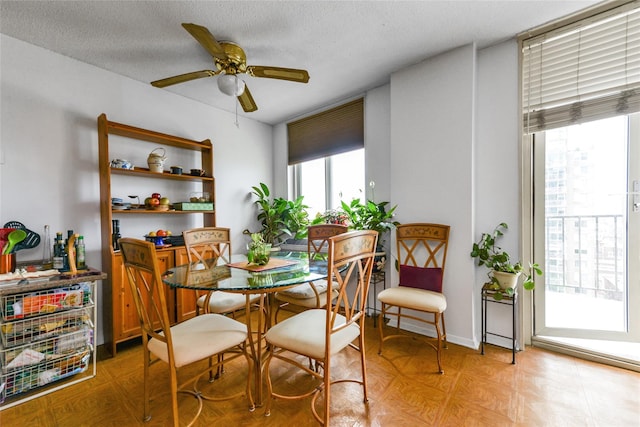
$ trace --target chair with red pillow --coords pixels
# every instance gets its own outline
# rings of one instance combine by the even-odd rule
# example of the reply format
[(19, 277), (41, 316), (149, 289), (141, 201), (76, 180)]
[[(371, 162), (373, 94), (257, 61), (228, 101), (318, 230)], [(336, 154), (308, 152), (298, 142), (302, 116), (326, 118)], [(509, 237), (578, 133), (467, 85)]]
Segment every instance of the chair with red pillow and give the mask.
[[(446, 296), (442, 293), (443, 277), (446, 259), (450, 226), (446, 225), (426, 223), (411, 223), (397, 226), (396, 237), (399, 272), (399, 285), (382, 291), (378, 295), (378, 299), (381, 303), (381, 319), (378, 323), (380, 338), (379, 354), (381, 354), (384, 342), (393, 338), (410, 336), (400, 332), (401, 318), (411, 319), (429, 324), (435, 329), (435, 344), (431, 338), (425, 341), (436, 350), (439, 373), (443, 373), (441, 352), (443, 345), (446, 349), (446, 332), (444, 315), (447, 305)], [(395, 334), (384, 336), (385, 322), (381, 320), (395, 315), (397, 322)]]

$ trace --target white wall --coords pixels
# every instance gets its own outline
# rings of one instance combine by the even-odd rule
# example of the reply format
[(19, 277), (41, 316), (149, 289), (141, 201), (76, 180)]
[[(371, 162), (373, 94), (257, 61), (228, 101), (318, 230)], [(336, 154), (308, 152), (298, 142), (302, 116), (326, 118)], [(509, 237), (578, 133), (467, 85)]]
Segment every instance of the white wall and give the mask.
[[(365, 174), (366, 192), (367, 198), (374, 198), (375, 202), (391, 201), (391, 181), (390, 174), (391, 150), (390, 117), (389, 110), (391, 93), (389, 84), (384, 86), (368, 91), (365, 98)], [(386, 253), (391, 253), (391, 235), (381, 237), (385, 242)], [(376, 183), (373, 196), (369, 184), (372, 180)]]
[[(482, 232), (489, 231), (500, 222), (508, 222), (511, 231), (504, 237), (503, 247), (518, 257), (520, 217), (520, 185), (518, 121), (518, 87), (517, 44), (515, 40), (477, 51), (474, 45), (465, 46), (427, 60), (393, 75), (391, 81), (391, 201), (399, 206), (397, 219), (401, 222), (419, 221), (438, 222), (452, 225), (444, 287), (448, 302), (446, 317), (448, 340), (476, 349), (480, 340), (480, 288), (486, 280), (486, 269), (475, 267), (469, 255), (472, 244)], [(511, 313), (507, 306), (490, 305), (489, 327), (492, 331), (510, 335)], [(405, 328), (423, 333), (427, 332), (421, 326), (407, 322)], [(510, 346), (508, 341), (489, 337), (489, 341)], [(398, 282), (392, 269), (392, 283)]]
[(275, 197), (281, 197), (286, 198), (293, 195), (288, 194), (289, 187), (288, 182), (288, 136), (286, 122), (273, 127), (273, 149), (274, 153), (273, 162), (273, 171), (271, 183), (265, 181), (274, 194)]
[[(101, 269), (97, 122), (98, 115), (105, 112), (110, 120), (197, 140), (210, 139), (214, 146), (214, 171), (216, 179), (216, 196), (217, 224), (232, 228), (234, 253), (244, 247), (247, 238), (240, 233), (247, 227), (255, 228), (255, 208), (250, 197), (251, 186), (261, 181), (270, 182), (273, 168), (272, 127), (256, 121), (240, 118), (240, 127), (236, 128), (234, 115), (191, 100), (74, 60), (6, 36), (0, 35), (1, 50), (0, 99), (1, 104), (0, 155), (0, 225), (12, 220), (20, 221), (35, 232), (42, 233), (45, 224), (49, 224), (53, 233), (70, 229), (85, 235), (88, 265)], [(175, 232), (183, 231), (172, 227), (199, 225), (195, 220), (183, 224), (163, 217), (151, 220), (147, 216), (141, 225), (122, 230), (123, 236), (140, 237), (151, 229), (169, 227)], [(119, 154), (132, 156), (139, 166), (146, 166), (146, 157), (153, 147), (136, 148), (132, 144), (131, 151)], [(42, 248), (17, 252), (18, 261), (38, 259), (42, 257)], [(212, 96), (222, 96), (213, 81), (211, 87)], [(134, 194), (151, 189), (131, 188)]]
[[(447, 297), (446, 326), (449, 341), (473, 347), (474, 308), (473, 303), (474, 268), (469, 253), (472, 238), (473, 210), (473, 162), (476, 62), (476, 50), (474, 45), (468, 45), (428, 59), (421, 63), (393, 74), (391, 80), (391, 201), (398, 205), (397, 220), (402, 223), (415, 222), (432, 222), (451, 225), (446, 271), (444, 279), (444, 292)], [(404, 324), (407, 329), (420, 331), (420, 327), (408, 321)], [(393, 283), (397, 282), (396, 271), (392, 270)]]
[[(474, 231), (476, 241), (482, 232), (490, 232), (499, 222), (506, 222), (510, 228), (501, 240), (501, 246), (515, 257), (519, 255), (520, 219), (520, 155), (519, 146), (521, 139), (518, 133), (518, 53), (516, 40), (511, 40), (489, 48), (480, 50), (478, 54), (476, 145), (474, 156), (475, 170), (474, 177), (476, 208)], [(491, 314), (488, 318), (489, 330), (494, 331), (506, 336), (511, 336), (511, 312), (509, 306), (490, 304), (489, 308)], [(482, 284), (487, 281), (486, 268), (476, 268), (475, 291), (479, 303), (479, 295)], [(511, 343), (499, 338), (493, 338), (489, 341), (510, 347)], [(480, 329), (479, 320), (477, 320), (476, 332), (479, 338)], [(525, 298), (519, 298), (522, 305)], [(479, 319), (479, 312), (475, 318)]]

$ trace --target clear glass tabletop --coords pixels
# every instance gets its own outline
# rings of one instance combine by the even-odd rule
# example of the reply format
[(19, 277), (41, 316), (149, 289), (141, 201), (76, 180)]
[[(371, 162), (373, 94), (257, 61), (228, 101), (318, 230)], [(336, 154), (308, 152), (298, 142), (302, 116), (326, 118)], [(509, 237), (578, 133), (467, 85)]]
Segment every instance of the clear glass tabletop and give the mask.
[[(172, 268), (163, 275), (163, 282), (171, 287), (206, 291), (217, 290), (245, 293), (266, 293), (273, 292), (304, 283), (327, 278), (327, 260), (309, 260), (307, 252), (282, 251), (271, 254), (272, 259), (286, 261), (287, 265), (282, 265), (263, 271), (253, 271), (242, 268), (232, 267), (226, 264), (208, 265), (201, 263), (186, 264)], [(232, 255), (231, 264), (242, 263), (246, 262), (246, 255)]]

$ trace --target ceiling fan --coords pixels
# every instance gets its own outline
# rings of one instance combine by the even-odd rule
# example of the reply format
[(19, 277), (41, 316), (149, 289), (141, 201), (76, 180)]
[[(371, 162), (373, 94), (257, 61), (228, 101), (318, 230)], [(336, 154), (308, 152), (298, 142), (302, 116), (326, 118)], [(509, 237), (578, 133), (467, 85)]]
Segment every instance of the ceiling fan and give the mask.
[(258, 108), (248, 88), (243, 80), (238, 78), (238, 74), (247, 74), (253, 77), (271, 78), (303, 83), (308, 83), (309, 75), (307, 70), (267, 66), (257, 66), (247, 65), (245, 52), (239, 45), (228, 41), (217, 41), (206, 27), (190, 23), (181, 24), (201, 45), (212, 57), (217, 70), (205, 70), (187, 73), (150, 82), (154, 86), (160, 88), (200, 78), (218, 76), (218, 86), (223, 93), (232, 96), (236, 96), (240, 104), (245, 112), (252, 112), (257, 110)]

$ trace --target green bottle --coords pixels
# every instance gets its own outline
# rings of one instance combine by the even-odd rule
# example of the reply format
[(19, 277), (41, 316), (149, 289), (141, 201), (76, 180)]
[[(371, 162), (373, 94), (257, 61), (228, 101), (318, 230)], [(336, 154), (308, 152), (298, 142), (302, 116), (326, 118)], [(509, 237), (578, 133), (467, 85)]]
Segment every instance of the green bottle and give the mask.
[(82, 235), (78, 236), (76, 252), (77, 264), (77, 269), (86, 269), (85, 249), (85, 245), (84, 240)]

